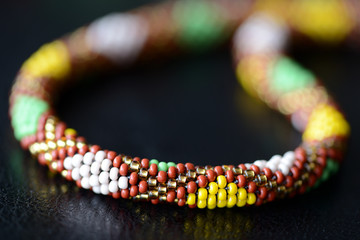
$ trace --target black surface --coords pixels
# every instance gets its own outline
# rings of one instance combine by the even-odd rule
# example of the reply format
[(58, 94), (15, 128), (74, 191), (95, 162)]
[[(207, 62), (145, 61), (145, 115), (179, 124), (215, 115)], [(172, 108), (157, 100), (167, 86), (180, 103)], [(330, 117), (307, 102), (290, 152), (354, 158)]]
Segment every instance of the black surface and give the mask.
[[(359, 51), (343, 48), (332, 51), (328, 49), (306, 48), (297, 49), (294, 53), (301, 63), (313, 70), (331, 90), (346, 114), (352, 127), (352, 135), (348, 155), (338, 174), (316, 190), (295, 198), (264, 205), (260, 207), (207, 210), (191, 209), (165, 205), (154, 205), (113, 199), (82, 190), (58, 176), (53, 176), (21, 149), (12, 134), (7, 115), (7, 99), (12, 80), (23, 61), (42, 44), (60, 36), (108, 12), (127, 10), (146, 1), (67, 1), (19, 1), (0, 1), (1, 82), (0, 95), (1, 112), (0, 179), (0, 239), (29, 238), (74, 239), (126, 238), (145, 239), (215, 239), (219, 238), (272, 239), (276, 238), (325, 239), (360, 239), (360, 213), (359, 200), (360, 192), (359, 175), (360, 165), (357, 145), (360, 139), (359, 120)], [(300, 141), (300, 137), (283, 117), (246, 95), (237, 83), (232, 70), (229, 49), (223, 50), (155, 65), (145, 68), (136, 68), (114, 77), (103, 77), (100, 81), (84, 84), (66, 93), (58, 107), (59, 115), (91, 143), (96, 143), (103, 147), (136, 156), (156, 158), (160, 160), (201, 164), (212, 164), (248, 162), (258, 159), (268, 159), (271, 155), (293, 149)]]

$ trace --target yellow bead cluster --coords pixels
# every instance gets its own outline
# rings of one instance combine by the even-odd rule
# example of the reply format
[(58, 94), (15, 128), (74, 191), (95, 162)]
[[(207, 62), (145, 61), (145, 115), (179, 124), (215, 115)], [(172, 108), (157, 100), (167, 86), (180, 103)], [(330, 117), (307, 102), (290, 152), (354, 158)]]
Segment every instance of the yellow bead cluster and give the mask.
[(207, 188), (198, 188), (197, 194), (193, 193), (188, 194), (187, 201), (187, 205), (193, 205), (196, 203), (198, 208), (203, 208), (208, 207), (209, 209), (213, 209), (216, 207), (222, 208), (225, 207), (231, 208), (235, 206), (242, 207), (246, 205), (246, 204), (251, 205), (256, 202), (256, 195), (253, 193), (248, 193), (245, 188), (238, 188), (236, 184), (232, 182), (228, 183), (224, 174), (217, 177), (217, 182), (210, 182)]
[(345, 119), (343, 115), (334, 107), (330, 105), (326, 104), (321, 104), (315, 108), (310, 116), (308, 124), (305, 131), (303, 135), (303, 141), (320, 141), (330, 137), (338, 136), (347, 137), (350, 133), (350, 127), (348, 123)]
[(57, 80), (67, 77), (70, 72), (71, 67), (70, 60), (70, 56), (67, 48), (65, 44), (61, 41), (58, 40), (44, 45), (27, 60), (22, 66), (21, 70), (26, 74), (28, 74), (34, 78), (46, 77), (51, 78)]

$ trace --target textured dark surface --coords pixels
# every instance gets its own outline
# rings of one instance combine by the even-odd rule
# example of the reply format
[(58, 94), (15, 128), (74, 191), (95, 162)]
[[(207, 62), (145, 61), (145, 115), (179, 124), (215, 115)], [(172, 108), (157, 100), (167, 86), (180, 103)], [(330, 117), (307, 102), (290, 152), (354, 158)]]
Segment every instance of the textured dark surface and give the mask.
[[(260, 207), (207, 210), (191, 209), (165, 205), (155, 205), (113, 199), (77, 189), (75, 185), (53, 175), (22, 151), (13, 136), (7, 115), (7, 98), (13, 77), (23, 61), (42, 44), (60, 36), (108, 12), (127, 10), (146, 1), (45, 1), (15, 1), (0, 2), (1, 45), (0, 118), (1, 123), (0, 168), (0, 239), (27, 238), (71, 239), (76, 238), (98, 239), (102, 238), (171, 239), (266, 238), (330, 239), (337, 238), (360, 239), (360, 211), (359, 202), (360, 192), (359, 173), (360, 165), (357, 145), (360, 139), (359, 88), (359, 65), (360, 51), (342, 48), (333, 51), (315, 48), (302, 48), (294, 51), (295, 56), (321, 78), (333, 93), (346, 114), (352, 127), (352, 135), (348, 155), (338, 174), (316, 190), (295, 198), (264, 205)], [(154, 65), (146, 68), (137, 68), (112, 77), (105, 77), (98, 81), (82, 85), (66, 93), (58, 105), (59, 115), (89, 141), (103, 147), (136, 156), (156, 158), (160, 160), (201, 164), (214, 164), (247, 162), (263, 158), (292, 149), (300, 142), (300, 137), (281, 116), (245, 94), (237, 83), (232, 70), (229, 49), (214, 52)]]

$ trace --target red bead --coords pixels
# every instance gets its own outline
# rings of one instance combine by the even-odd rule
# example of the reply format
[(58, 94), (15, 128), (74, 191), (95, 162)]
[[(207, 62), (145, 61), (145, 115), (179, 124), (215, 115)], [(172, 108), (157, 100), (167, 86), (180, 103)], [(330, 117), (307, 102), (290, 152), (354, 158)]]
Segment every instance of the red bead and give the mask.
[(319, 156), (326, 157), (327, 152), (326, 148), (322, 147), (323, 148), (319, 148), (317, 151), (317, 153)]
[(81, 180), (77, 180), (76, 183), (77, 187), (80, 188), (81, 188)]
[(208, 182), (206, 177), (203, 175), (199, 175), (197, 179), (198, 181), (198, 186), (202, 188), (207, 186)]
[(294, 164), (299, 170), (302, 170), (303, 168), (303, 164), (300, 160), (296, 160), (295, 159)]
[(53, 160), (58, 159), (58, 151), (56, 150), (55, 150), (51, 151), (52, 160), (53, 159), (55, 159)]
[(289, 176), (286, 176), (285, 180), (286, 178), (286, 184), (284, 185), (288, 188), (292, 187), (293, 185), (293, 177)]
[(116, 191), (118, 192), (112, 193), (112, 197), (115, 199), (116, 199), (120, 198), (121, 194), (120, 191)]
[(180, 199), (185, 198), (185, 188), (183, 187), (179, 187), (177, 190), (177, 198)]
[(318, 156), (320, 157), (317, 157), (316, 162), (317, 160), (317, 163), (323, 167), (327, 166), (326, 165), (326, 157), (322, 156)]
[(177, 165), (177, 169), (179, 174), (182, 173), (184, 173), (186, 170), (185, 165), (181, 163), (180, 163), (178, 164)]
[(168, 177), (171, 179), (175, 179), (176, 177), (176, 173), (177, 169), (173, 166), (170, 166), (168, 170)]
[(94, 146), (91, 146), (90, 150), (93, 154), (97, 154), (95, 153), (98, 152), (100, 149), (101, 148), (97, 145), (92, 145)]
[(267, 168), (263, 168), (263, 171), (265, 175), (267, 178), (267, 179), (271, 179), (273, 175), (271, 169)]
[(209, 182), (211, 182), (215, 181), (216, 177), (216, 173), (211, 169), (207, 169), (209, 170), (206, 170), (206, 175)]
[(78, 153), (82, 155), (85, 155), (86, 152), (88, 152), (88, 146), (87, 145), (84, 145), (79, 149)]
[(126, 176), (128, 171), (128, 165), (126, 163), (122, 163), (124, 164), (121, 164), (119, 171), (120, 175), (122, 176)]
[(296, 148), (294, 152), (295, 154), (295, 158), (299, 160), (299, 161), (303, 163), (306, 162), (306, 153), (304, 149), (300, 147)]
[(267, 197), (267, 189), (264, 187), (259, 187), (259, 198), (264, 199)]
[(45, 132), (44, 131), (40, 131), (36, 133), (36, 140), (39, 142), (41, 142), (45, 140)]
[(239, 175), (237, 176), (238, 184), (237, 185), (239, 188), (247, 186), (246, 185), (246, 179), (243, 175)]
[(142, 193), (146, 193), (147, 191), (147, 189), (148, 185), (146, 181), (142, 180), (141, 182), (140, 180), (139, 187), (139, 192)]
[(185, 205), (186, 201), (183, 197), (182, 199), (179, 199), (178, 202), (178, 206), (182, 207), (183, 206)]
[(238, 167), (239, 167), (243, 170), (247, 170), (246, 166), (244, 165), (246, 164), (239, 164)]
[(159, 203), (159, 199), (157, 198), (155, 199), (151, 199), (151, 203), (155, 205)]
[(46, 161), (45, 158), (44, 153), (40, 153), (38, 156), (38, 160), (39, 164), (45, 166), (46, 165)]
[(263, 202), (263, 199), (259, 198), (257, 198), (255, 204), (256, 206), (260, 206)]
[(158, 182), (163, 183), (165, 183), (167, 179), (167, 173), (164, 171), (159, 171), (158, 174), (157, 178)]
[(189, 208), (196, 208), (197, 206), (196, 202), (195, 204), (191, 205), (188, 205)]
[(149, 159), (145, 158), (144, 157), (141, 161), (141, 168), (145, 168), (145, 169), (149, 168)]
[(316, 166), (314, 170), (315, 175), (319, 178), (319, 176), (320, 178), (323, 172), (323, 168), (320, 166)]
[(57, 163), (57, 169), (55, 169), (59, 172), (61, 172), (63, 169), (64, 171), (63, 162), (62, 160), (58, 160)]
[(59, 148), (58, 151), (58, 155), (61, 160), (64, 160), (66, 158), (67, 152), (65, 148)]
[(197, 186), (195, 182), (194, 181), (190, 181), (187, 185), (187, 192), (190, 193), (195, 193), (197, 189)]
[(223, 170), (221, 166), (216, 166), (214, 169), (214, 170), (217, 175), (217, 176), (222, 175), (223, 175)]
[(138, 193), (138, 186), (134, 185), (133, 184), (130, 188), (130, 196), (135, 197)]
[(111, 160), (112, 162), (114, 160), (117, 154), (115, 154), (117, 153), (113, 151), (109, 151), (107, 154), (107, 159)]
[(72, 171), (70, 170), (68, 170), (66, 176), (66, 180), (71, 181), (72, 179)]
[(260, 168), (256, 165), (252, 164), (250, 167), (250, 169), (254, 171), (256, 173), (254, 174), (259, 174), (260, 172)]
[(167, 193), (167, 201), (169, 202), (173, 202), (175, 199), (175, 192), (173, 191), (171, 191)]
[(129, 183), (132, 185), (133, 185), (137, 184), (138, 178), (138, 174), (136, 172), (132, 172), (130, 175)]
[(186, 163), (185, 166), (187, 170), (195, 170), (195, 168), (193, 164), (191, 163)]
[(255, 183), (256, 182), (251, 182), (253, 181), (249, 182), (248, 187), (248, 192), (250, 193), (254, 193), (256, 191), (257, 187)]
[(148, 171), (151, 176), (156, 176), (158, 167), (156, 167), (158, 166), (154, 163), (150, 165), (149, 171)]
[(308, 185), (311, 187), (316, 183), (317, 179), (315, 175), (314, 174), (310, 174), (308, 181)]
[(277, 178), (276, 180), (277, 184), (281, 184), (284, 180), (284, 176), (282, 172), (281, 171), (277, 171), (276, 170), (275, 175)]
[(128, 199), (129, 197), (129, 190), (127, 189), (122, 189), (121, 192), (121, 197), (125, 199)]
[(234, 174), (232, 170), (227, 170), (226, 173), (226, 178), (228, 183), (235, 181), (234, 180)]
[(113, 165), (113, 166), (119, 168), (121, 163), (122, 163), (122, 159), (121, 156), (117, 156), (114, 158)]
[(274, 200), (275, 200), (276, 196), (276, 193), (273, 191), (269, 191), (271, 192), (268, 192), (267, 196), (267, 200), (270, 202)]
[(77, 147), (76, 146), (72, 146), (68, 148), (67, 153), (68, 155), (72, 157), (73, 156), (75, 155), (77, 151)]
[(295, 180), (298, 179), (298, 178), (300, 174), (300, 172), (298, 168), (294, 166), (290, 168), (290, 170), (293, 176), (293, 177)]

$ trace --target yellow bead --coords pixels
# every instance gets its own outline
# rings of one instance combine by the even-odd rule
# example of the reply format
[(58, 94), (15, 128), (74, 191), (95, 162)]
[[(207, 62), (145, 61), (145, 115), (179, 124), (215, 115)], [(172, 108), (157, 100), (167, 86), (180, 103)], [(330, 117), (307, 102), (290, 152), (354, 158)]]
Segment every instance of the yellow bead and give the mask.
[(190, 193), (189, 195), (188, 193), (187, 203), (188, 205), (192, 205), (196, 203), (196, 195), (194, 193)]
[(222, 189), (226, 187), (227, 181), (224, 175), (221, 175), (217, 177), (218, 187)]
[(201, 200), (199, 198), (197, 204), (198, 208), (202, 208), (201, 209), (206, 207), (207, 205), (206, 200)]
[(218, 190), (218, 184), (216, 182), (212, 182), (210, 183), (209, 184), (209, 194), (217, 194)]
[(228, 193), (229, 195), (233, 195), (237, 193), (237, 185), (234, 183), (229, 183), (228, 186)]
[(256, 201), (256, 195), (253, 193), (248, 193), (247, 198), (247, 204), (251, 205), (255, 203)]
[(208, 206), (210, 206), (215, 205), (216, 207), (216, 202), (217, 198), (216, 200), (216, 195), (212, 194), (209, 194), (207, 201), (209, 202), (207, 202)]
[(207, 198), (207, 189), (203, 188), (200, 188), (198, 191), (198, 199), (202, 200), (206, 200)]
[(245, 188), (239, 188), (238, 191), (238, 199), (242, 200), (246, 200), (247, 198), (247, 192)]
[(227, 204), (227, 200), (222, 200), (218, 199), (217, 203), (217, 207), (222, 208), (226, 206)]
[(247, 199), (239, 199), (238, 197), (236, 205), (239, 207), (242, 207), (246, 205)]
[(212, 209), (216, 208), (216, 203), (213, 205), (207, 205), (208, 209)]
[(68, 136), (77, 135), (77, 131), (76, 130), (71, 128), (67, 128), (64, 132), (65, 136)]
[(227, 201), (227, 206), (228, 208), (232, 208), (237, 203), (237, 199), (236, 195), (229, 195)]
[(225, 189), (219, 189), (217, 196), (219, 200), (226, 200), (227, 196), (227, 193)]

